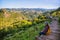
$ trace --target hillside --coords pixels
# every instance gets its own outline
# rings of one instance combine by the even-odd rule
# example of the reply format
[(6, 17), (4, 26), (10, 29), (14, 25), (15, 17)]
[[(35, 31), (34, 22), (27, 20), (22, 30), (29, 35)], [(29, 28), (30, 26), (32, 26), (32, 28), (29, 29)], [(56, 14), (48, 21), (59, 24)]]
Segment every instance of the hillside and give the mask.
[[(50, 23), (51, 22), (50, 16), (55, 17), (55, 13), (54, 12), (56, 12), (55, 10), (49, 10), (49, 9), (46, 9), (50, 11), (47, 11), (45, 9), (39, 9), (39, 8), (38, 9), (29, 9), (27, 8), (27, 9), (24, 9), (24, 8), (23, 9), (14, 9), (13, 7), (12, 9), (4, 8), (3, 9), (0, 9), (0, 34), (1, 36), (0, 37), (1, 40), (4, 39), (4, 40), (7, 40), (8, 39), (10, 40), (11, 39), (11, 40), (17, 40), (17, 39), (20, 40), (21, 37), (21, 40), (28, 40), (29, 38), (30, 40), (34, 40), (35, 36), (38, 35), (38, 34), (44, 28), (45, 24), (44, 23), (45, 21), (48, 21)], [(32, 33), (35, 35), (32, 35)], [(26, 34), (28, 34), (27, 36)], [(20, 37), (20, 38), (17, 37)], [(42, 11), (42, 10), (44, 10)], [(43, 11), (45, 11), (43, 12)], [(53, 12), (53, 11), (55, 11)], [(35, 31), (33, 32), (33, 31)], [(52, 12), (51, 11), (52, 11)], [(45, 12), (45, 13), (44, 13)], [(51, 12), (51, 13), (50, 12)], [(30, 32), (30, 33), (29, 33)], [(29, 37), (28, 37), (29, 36)], [(16, 37), (16, 38), (15, 38)], [(28, 37), (28, 38), (27, 37)], [(31, 38), (32, 37), (32, 38)]]

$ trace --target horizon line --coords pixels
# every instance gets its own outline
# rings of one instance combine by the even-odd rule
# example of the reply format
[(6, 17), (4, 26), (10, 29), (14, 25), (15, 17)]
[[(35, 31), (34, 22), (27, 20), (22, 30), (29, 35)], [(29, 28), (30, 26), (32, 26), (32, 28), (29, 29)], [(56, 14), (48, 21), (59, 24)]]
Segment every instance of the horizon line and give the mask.
[[(29, 7), (31, 8), (27, 7), (14, 7), (8, 8), (10, 7), (4, 7), (6, 8), (12, 9), (13, 8), (18, 8), (16, 9), (21, 8), (30, 8), (28, 9), (33, 8), (40, 8), (38, 7)], [(60, 7), (55, 7), (57, 8), (41, 8), (44, 9), (56, 9)], [(3, 9), (3, 7), (1, 8), (0, 9)]]

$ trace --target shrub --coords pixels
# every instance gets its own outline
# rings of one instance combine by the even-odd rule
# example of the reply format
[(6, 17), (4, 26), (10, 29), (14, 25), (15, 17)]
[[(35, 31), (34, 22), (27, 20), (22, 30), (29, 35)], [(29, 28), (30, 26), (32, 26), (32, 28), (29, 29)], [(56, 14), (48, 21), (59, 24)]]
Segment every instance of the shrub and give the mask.
[(60, 23), (60, 16), (58, 22), (59, 20), (59, 25)]

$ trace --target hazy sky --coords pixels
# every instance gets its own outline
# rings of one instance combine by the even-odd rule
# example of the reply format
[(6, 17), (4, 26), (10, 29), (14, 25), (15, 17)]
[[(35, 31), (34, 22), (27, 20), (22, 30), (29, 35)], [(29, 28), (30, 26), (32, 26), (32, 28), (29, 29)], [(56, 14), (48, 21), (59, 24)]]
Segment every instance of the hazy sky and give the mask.
[(60, 0), (0, 0), (0, 8), (46, 8), (51, 9), (52, 8), (56, 8), (60, 6), (60, 1), (59, 3)]

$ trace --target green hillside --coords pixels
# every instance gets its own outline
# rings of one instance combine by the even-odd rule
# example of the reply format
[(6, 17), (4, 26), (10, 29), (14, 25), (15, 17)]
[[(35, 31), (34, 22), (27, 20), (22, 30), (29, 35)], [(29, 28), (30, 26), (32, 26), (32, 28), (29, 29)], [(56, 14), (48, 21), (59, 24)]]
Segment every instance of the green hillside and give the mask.
[[(19, 10), (20, 11), (16, 10), (7, 10), (5, 7), (4, 9), (0, 9), (0, 39), (3, 40), (35, 40), (35, 36), (39, 34), (39, 32), (43, 29), (45, 25), (44, 22), (46, 21), (50, 22), (51, 21), (50, 18), (46, 18), (49, 17), (50, 13), (48, 16), (48, 14), (44, 14), (43, 12), (31, 10), (25, 11), (21, 10), (23, 11)], [(53, 13), (50, 15), (54, 16)]]

